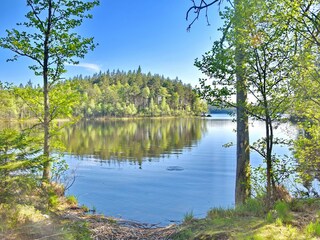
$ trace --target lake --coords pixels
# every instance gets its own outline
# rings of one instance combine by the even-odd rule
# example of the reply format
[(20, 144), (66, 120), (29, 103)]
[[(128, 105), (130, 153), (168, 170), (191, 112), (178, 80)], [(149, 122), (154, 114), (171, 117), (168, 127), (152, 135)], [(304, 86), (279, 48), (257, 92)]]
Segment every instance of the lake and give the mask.
[[(95, 209), (100, 213), (110, 216), (146, 223), (151, 223), (163, 225), (173, 222), (180, 222), (186, 213), (192, 213), (196, 217), (204, 217), (209, 209), (215, 207), (229, 208), (234, 206), (234, 196), (236, 163), (235, 146), (226, 148), (222, 145), (236, 141), (236, 124), (228, 115), (218, 114), (211, 118), (155, 119), (123, 120), (96, 121), (82, 122), (64, 130), (62, 139), (67, 147), (65, 158), (70, 166), (70, 176), (75, 171), (76, 180), (68, 191), (68, 195), (75, 195), (78, 199), (79, 203)], [(253, 141), (262, 136), (264, 128), (262, 123), (256, 122), (250, 129), (252, 133), (251, 137)], [(284, 127), (281, 131), (284, 136), (292, 134), (290, 127)], [(258, 156), (253, 154), (252, 159), (254, 164), (261, 160)], [(280, 132), (280, 128), (276, 130)]]

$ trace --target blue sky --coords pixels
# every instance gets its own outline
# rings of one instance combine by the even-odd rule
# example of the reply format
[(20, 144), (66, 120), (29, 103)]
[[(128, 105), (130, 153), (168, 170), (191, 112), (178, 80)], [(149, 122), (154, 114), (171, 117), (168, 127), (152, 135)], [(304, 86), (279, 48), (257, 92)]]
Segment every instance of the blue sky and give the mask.
[[(221, 25), (217, 6), (211, 7), (209, 14), (211, 26), (207, 26), (204, 14), (193, 26), (190, 32), (185, 31), (189, 23), (185, 20), (186, 11), (193, 3), (189, 0), (105, 0), (100, 0), (101, 4), (92, 11), (94, 18), (85, 21), (77, 31), (83, 36), (89, 37), (93, 36), (99, 45), (96, 49), (81, 60), (79, 66), (68, 66), (65, 76), (67, 78), (80, 74), (85, 75), (91, 75), (96, 72), (117, 69), (128, 71), (137, 69), (140, 64), (143, 72), (157, 73), (172, 78), (178, 77), (185, 83), (196, 85), (201, 74), (193, 65), (195, 59), (210, 49), (214, 40), (218, 38), (217, 28)], [(32, 63), (26, 58), (21, 58), (15, 62), (6, 62), (6, 59), (14, 55), (8, 50), (0, 49), (0, 82), (26, 83), (30, 79), (35, 83), (41, 83), (41, 78), (35, 78), (32, 71), (27, 68)], [(5, 36), (5, 29), (15, 28), (17, 22), (22, 22), (27, 11), (25, 0), (1, 0), (0, 31), (0, 37)]]

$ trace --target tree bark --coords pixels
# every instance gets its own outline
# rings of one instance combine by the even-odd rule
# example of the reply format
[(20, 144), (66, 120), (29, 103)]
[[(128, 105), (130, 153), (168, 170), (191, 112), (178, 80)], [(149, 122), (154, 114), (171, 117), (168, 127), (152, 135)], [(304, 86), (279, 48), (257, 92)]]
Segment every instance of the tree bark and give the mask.
[(48, 12), (48, 17), (47, 26), (45, 34), (44, 47), (43, 73), (43, 80), (44, 110), (44, 123), (43, 121), (44, 134), (43, 157), (44, 157), (43, 170), (43, 174), (42, 178), (44, 182), (49, 182), (50, 180), (51, 165), (50, 158), (50, 117), (49, 94), (48, 72), (49, 56), (49, 40), (51, 29), (52, 6), (51, 1), (49, 1)]
[(49, 119), (50, 115), (49, 110), (49, 104), (48, 87), (47, 74), (44, 74), (44, 85), (43, 89), (44, 99), (44, 120), (43, 124), (44, 130), (44, 139), (43, 154), (44, 158), (43, 171), (43, 181), (48, 182), (50, 181), (50, 170), (51, 166), (50, 161), (50, 123)]
[[(235, 12), (234, 20), (235, 30), (235, 41), (236, 51), (235, 55), (236, 69), (236, 87), (237, 95), (236, 93), (237, 117), (237, 151), (236, 155), (237, 161), (236, 177), (235, 192), (235, 204), (237, 205), (244, 204), (246, 200), (250, 197), (251, 192), (250, 181), (250, 152), (249, 137), (248, 116), (246, 111), (247, 99), (247, 82), (245, 77), (244, 64), (244, 49), (241, 38), (248, 36), (243, 36), (242, 28), (244, 24), (245, 17), (243, 12), (240, 7), (242, 0), (234, 0)], [(194, 12), (196, 16), (187, 28), (188, 31), (196, 20), (197, 20), (202, 9), (206, 9), (215, 3), (221, 3), (221, 0), (215, 0), (208, 3), (205, 1), (201, 0), (198, 5), (193, 1), (193, 6), (189, 8), (186, 14), (186, 19), (188, 20), (190, 12)], [(207, 20), (208, 22), (208, 15), (206, 15)]]
[[(245, 106), (247, 97), (247, 93), (245, 89), (246, 83), (244, 76), (240, 71), (237, 75), (237, 153), (237, 162), (236, 177), (235, 200), (235, 205), (245, 204), (246, 199), (250, 197), (251, 190), (250, 183), (250, 155), (249, 138), (248, 117), (246, 113)], [(238, 64), (242, 63), (241, 56), (237, 56), (237, 62)], [(237, 53), (237, 55), (241, 55), (241, 53)]]
[(247, 82), (245, 77), (244, 66), (244, 61), (243, 46), (241, 42), (241, 38), (242, 34), (239, 30), (241, 30), (242, 23), (242, 19), (241, 13), (239, 9), (239, 4), (241, 0), (235, 0), (235, 31), (236, 51), (235, 55), (236, 69), (236, 88), (237, 92), (236, 96), (237, 106), (237, 161), (236, 177), (235, 198), (235, 204), (238, 205), (244, 204), (246, 200), (250, 197), (251, 192), (250, 181), (250, 154), (249, 137), (248, 116), (246, 112), (247, 96)]

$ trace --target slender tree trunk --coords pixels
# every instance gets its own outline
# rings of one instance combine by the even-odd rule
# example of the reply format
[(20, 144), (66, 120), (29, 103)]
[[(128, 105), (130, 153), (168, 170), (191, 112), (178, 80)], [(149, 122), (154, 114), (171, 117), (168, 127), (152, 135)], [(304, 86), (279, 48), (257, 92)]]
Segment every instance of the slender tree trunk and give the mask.
[(48, 87), (47, 74), (44, 74), (44, 85), (43, 89), (44, 99), (44, 121), (43, 125), (44, 129), (44, 138), (43, 153), (44, 157), (43, 172), (43, 181), (49, 182), (50, 180), (50, 167), (51, 169), (50, 162), (50, 143), (49, 145), (50, 139), (50, 132), (49, 134), (50, 129), (49, 124), (50, 126), (49, 117), (49, 113), (50, 115), (49, 108), (49, 104)]
[(52, 3), (51, 0), (49, 0), (48, 13), (48, 17), (47, 26), (45, 34), (44, 47), (43, 73), (43, 84), (44, 104), (44, 121), (43, 125), (44, 131), (44, 137), (43, 154), (44, 158), (43, 171), (43, 175), (42, 177), (44, 182), (49, 182), (50, 180), (51, 165), (50, 158), (50, 116), (49, 93), (48, 73), (49, 55), (49, 40), (51, 28), (52, 7)]
[(270, 141), (269, 137), (270, 135), (269, 128), (268, 119), (267, 117), (265, 121), (266, 133), (266, 156), (267, 174), (267, 204), (269, 208), (271, 205), (271, 200), (272, 196), (271, 191), (271, 176), (272, 166), (270, 150)]
[(265, 122), (266, 126), (266, 136), (267, 152), (266, 156), (267, 168), (267, 201), (268, 207), (271, 207), (273, 202), (275, 199), (275, 187), (276, 189), (273, 171), (272, 153), (273, 145), (273, 132), (272, 123), (269, 114), (267, 114), (267, 117)]
[(251, 190), (250, 183), (250, 157), (249, 136), (248, 117), (246, 112), (247, 96), (247, 82), (245, 77), (244, 68), (244, 60), (243, 47), (241, 41), (241, 26), (244, 24), (241, 22), (243, 18), (239, 9), (239, 4), (241, 0), (235, 0), (235, 9), (236, 41), (236, 51), (235, 55), (236, 69), (236, 86), (237, 92), (236, 96), (237, 106), (237, 163), (236, 176), (235, 199), (235, 204), (240, 205), (245, 203), (246, 199), (250, 197)]
[[(273, 146), (274, 142), (273, 127), (271, 119), (269, 118), (270, 134), (270, 151), (271, 161), (273, 160), (272, 157)], [(271, 174), (271, 178), (272, 190), (273, 196), (276, 192), (276, 186), (274, 174), (273, 169), (272, 168)], [(272, 166), (273, 168), (273, 163)]]

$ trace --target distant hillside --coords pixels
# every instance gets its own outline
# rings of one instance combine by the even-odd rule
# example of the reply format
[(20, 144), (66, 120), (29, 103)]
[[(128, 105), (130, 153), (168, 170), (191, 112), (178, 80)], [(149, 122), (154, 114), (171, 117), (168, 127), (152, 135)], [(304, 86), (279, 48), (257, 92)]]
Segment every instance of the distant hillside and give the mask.
[[(185, 84), (177, 78), (175, 79), (166, 78), (157, 74), (142, 73), (140, 66), (137, 70), (125, 72), (120, 70), (103, 72), (89, 76), (84, 77), (80, 75), (61, 83), (59, 87), (62, 89), (66, 86), (72, 84), (73, 87), (66, 87), (66, 92), (77, 92), (81, 99), (78, 104), (73, 105), (72, 115), (87, 118), (112, 117), (151, 116), (174, 116), (197, 115), (207, 111), (207, 104), (199, 98), (193, 90), (190, 84)], [(3, 103), (0, 118), (28, 118), (35, 117), (34, 111), (29, 108), (30, 104), (25, 104), (23, 100), (19, 98), (18, 94), (10, 95), (7, 90), (2, 89), (0, 92), (0, 98)], [(19, 88), (20, 93), (33, 91), (32, 95), (36, 95), (41, 99), (41, 88), (38, 86), (34, 87), (30, 81), (26, 86), (20, 85)]]

